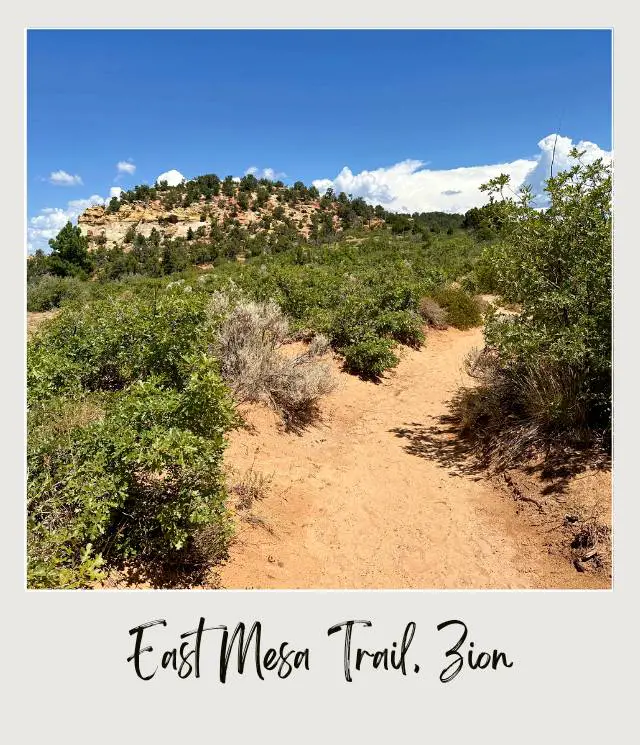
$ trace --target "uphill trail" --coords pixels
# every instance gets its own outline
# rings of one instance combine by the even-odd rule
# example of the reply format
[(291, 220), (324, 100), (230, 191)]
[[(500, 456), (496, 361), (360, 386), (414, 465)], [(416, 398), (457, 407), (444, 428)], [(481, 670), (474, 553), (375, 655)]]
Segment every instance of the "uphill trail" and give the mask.
[(544, 530), (519, 514), (515, 501), (482, 471), (477, 469), (446, 421), (449, 400), (466, 377), (461, 368), (466, 354), (483, 345), (482, 329), (429, 331), (422, 350), (402, 349), (400, 364), (377, 385), (340, 372), (337, 361), (333, 361), (339, 381), (338, 389), (323, 401), (320, 422), (299, 433), (284, 432), (274, 413), (254, 406), (244, 412), (250, 428), (232, 432), (224, 464), (238, 475), (251, 469), (271, 480), (264, 497), (252, 503), (250, 510), (238, 511), (237, 532), (227, 561), (216, 569), (219, 588), (433, 589), (582, 588), (609, 586), (607, 578), (578, 573), (566, 558), (550, 552)]

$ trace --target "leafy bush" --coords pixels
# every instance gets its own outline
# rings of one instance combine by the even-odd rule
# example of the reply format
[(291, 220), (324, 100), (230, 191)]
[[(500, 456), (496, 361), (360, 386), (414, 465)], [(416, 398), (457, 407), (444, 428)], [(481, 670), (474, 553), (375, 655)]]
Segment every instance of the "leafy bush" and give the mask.
[(116, 298), (110, 297), (75, 307), (68, 307), (50, 323), (46, 334), (37, 336), (28, 347), (27, 368), (29, 398), (34, 399), (74, 390), (117, 390), (136, 380), (148, 377), (152, 372), (168, 385), (180, 387), (189, 371), (184, 355), (204, 345), (199, 340), (205, 319), (206, 293), (191, 292), (191, 287), (178, 286), (152, 296), (127, 294)]
[(434, 292), (433, 297), (440, 306), (445, 309), (447, 317), (448, 324), (462, 330), (477, 326), (481, 323), (482, 318), (477, 304), (471, 296), (461, 288), (449, 287), (445, 287)]
[(393, 343), (390, 339), (371, 337), (346, 347), (342, 350), (345, 358), (345, 369), (349, 372), (359, 375), (365, 379), (374, 380), (378, 379), (385, 370), (395, 367), (399, 361), (398, 357), (393, 353)]
[(591, 164), (580, 162), (581, 153), (574, 149), (571, 154), (577, 164), (546, 182), (550, 202), (547, 210), (539, 211), (530, 206), (531, 193), (524, 189), (520, 201), (506, 200), (502, 203), (506, 225), (506, 238), (494, 247), (489, 255), (495, 270), (501, 292), (506, 299), (520, 304), (522, 309), (515, 323), (507, 325), (491, 320), (487, 327), (487, 342), (496, 347), (505, 362), (515, 359), (531, 362), (542, 359), (559, 366), (586, 372), (582, 394), (595, 426), (610, 427), (611, 403), (611, 217), (611, 167), (600, 159)]
[(202, 526), (218, 536), (217, 545), (224, 548), (230, 530), (225, 508), (225, 493), (220, 469), (225, 433), (236, 422), (230, 395), (220, 375), (217, 361), (206, 354), (207, 322), (205, 310), (207, 297), (179, 284), (153, 297), (128, 296), (98, 301), (76, 308), (67, 308), (28, 344), (28, 537), (29, 585), (35, 587), (83, 587), (99, 578), (101, 563), (139, 555), (167, 558), (185, 549)]
[(85, 285), (75, 277), (60, 277), (46, 274), (27, 282), (27, 311), (32, 312), (40, 312), (49, 310), (59, 307), (65, 300), (78, 298), (84, 293)]
[(382, 336), (387, 336), (401, 343), (414, 348), (419, 348), (423, 343), (425, 338), (420, 319), (417, 313), (412, 311), (400, 310), (390, 310), (382, 313), (378, 318), (375, 327), (378, 334)]
[[(486, 260), (491, 264), (500, 293), (509, 301), (520, 304), (522, 310), (508, 321), (496, 313), (489, 315), (485, 335), (488, 347), (494, 351), (496, 363), (478, 390), (465, 393), (464, 409), (472, 421), (481, 418), (489, 443), (517, 432), (515, 450), (521, 452), (527, 446), (601, 441), (606, 444), (611, 422), (611, 167), (600, 159), (588, 165), (581, 162), (582, 153), (572, 150), (575, 165), (546, 182), (549, 206), (541, 211), (533, 207), (530, 189), (523, 189), (518, 199), (505, 199), (495, 203), (495, 211), (500, 210), (502, 239), (485, 251)], [(509, 181), (504, 175), (484, 185), (495, 196)]]

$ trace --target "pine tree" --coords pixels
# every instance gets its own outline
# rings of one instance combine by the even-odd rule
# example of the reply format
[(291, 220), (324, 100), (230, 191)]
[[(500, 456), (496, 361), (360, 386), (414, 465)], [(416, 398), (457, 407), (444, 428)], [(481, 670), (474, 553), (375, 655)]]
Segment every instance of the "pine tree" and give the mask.
[(59, 276), (73, 276), (86, 275), (91, 272), (93, 263), (88, 251), (88, 239), (83, 236), (79, 227), (75, 226), (69, 221), (54, 239), (49, 239), (49, 245), (52, 249), (50, 261), (52, 272)]

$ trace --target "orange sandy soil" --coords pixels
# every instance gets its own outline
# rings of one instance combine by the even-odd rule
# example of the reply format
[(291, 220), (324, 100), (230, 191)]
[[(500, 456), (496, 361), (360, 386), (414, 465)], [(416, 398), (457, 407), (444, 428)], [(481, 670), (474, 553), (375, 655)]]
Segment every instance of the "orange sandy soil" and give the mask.
[[(609, 555), (598, 570), (589, 561), (580, 573), (573, 564), (561, 516), (586, 502), (610, 523), (611, 490), (609, 473), (595, 472), (565, 481), (560, 495), (527, 501), (502, 479), (496, 480), (474, 466), (450, 427), (439, 420), (459, 385), (468, 381), (460, 366), (470, 349), (483, 346), (482, 329), (429, 331), (426, 345), (420, 350), (401, 349), (401, 364), (376, 386), (340, 372), (338, 362), (333, 361), (339, 381), (338, 389), (323, 401), (320, 422), (299, 433), (285, 432), (276, 414), (261, 407), (245, 407), (243, 411), (252, 428), (233, 431), (225, 458), (225, 467), (238, 476), (250, 470), (270, 480), (262, 498), (236, 511), (237, 532), (227, 561), (213, 570), (210, 585), (225, 588), (435, 588), (610, 588)], [(537, 475), (520, 476), (519, 486), (535, 495), (548, 492)]]

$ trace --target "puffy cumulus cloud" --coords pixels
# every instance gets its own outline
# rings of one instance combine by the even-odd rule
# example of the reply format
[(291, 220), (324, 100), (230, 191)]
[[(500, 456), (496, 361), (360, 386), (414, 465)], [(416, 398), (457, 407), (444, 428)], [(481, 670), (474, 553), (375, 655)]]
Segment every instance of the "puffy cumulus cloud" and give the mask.
[(186, 180), (184, 176), (180, 172), (175, 169), (168, 170), (170, 171), (162, 173), (157, 177), (156, 182), (157, 184), (163, 181), (167, 182), (169, 186), (176, 186)]
[(52, 172), (48, 178), (49, 183), (58, 186), (69, 186), (82, 185), (83, 183), (82, 178), (78, 175), (72, 175), (63, 170), (62, 170)]
[(136, 170), (136, 166), (131, 159), (124, 161), (119, 161), (116, 167), (119, 174), (126, 174), (130, 175), (134, 174)]
[(539, 141), (538, 146), (540, 150), (535, 167), (526, 177), (525, 182), (531, 186), (533, 193), (537, 195), (536, 202), (539, 206), (544, 206), (547, 200), (544, 191), (545, 181), (551, 176), (551, 167), (553, 163), (553, 173), (557, 174), (572, 167), (576, 162), (569, 154), (574, 146), (584, 154), (581, 158), (582, 162), (588, 164), (601, 157), (605, 162), (611, 162), (612, 152), (601, 149), (597, 144), (587, 141), (580, 141), (574, 144), (571, 138), (553, 133)]
[(93, 195), (88, 198), (68, 201), (66, 208), (52, 207), (42, 209), (39, 214), (29, 219), (27, 229), (27, 244), (28, 252), (33, 254), (38, 248), (48, 252), (48, 241), (55, 237), (68, 221), (74, 222), (85, 209), (91, 206), (105, 204), (105, 199), (99, 195)]
[(487, 201), (487, 195), (479, 191), (480, 185), (503, 172), (509, 174), (513, 183), (521, 184), (526, 174), (536, 166), (536, 160), (520, 160), (508, 163), (443, 170), (431, 170), (423, 167), (423, 162), (416, 160), (406, 160), (392, 166), (354, 174), (345, 166), (335, 179), (314, 180), (313, 184), (322, 192), (331, 187), (337, 192), (344, 192), (363, 199), (372, 204), (380, 204), (390, 211), (407, 212), (437, 211), (462, 213)]
[(116, 197), (114, 198), (119, 198), (123, 191), (124, 190), (120, 187), (116, 186), (110, 188), (109, 197), (110, 199)]
[(265, 178), (273, 181), (277, 181), (285, 178), (287, 174), (283, 172), (279, 172), (269, 167), (260, 169), (255, 166), (252, 166), (245, 171), (245, 175), (254, 175), (258, 179)]
[[(535, 194), (542, 194), (544, 182), (549, 176), (554, 143), (556, 144), (554, 167), (555, 174), (571, 165), (569, 154), (573, 144), (570, 138), (551, 134), (538, 142), (539, 152), (535, 157), (506, 163), (483, 165), (442, 170), (433, 170), (426, 168), (424, 162), (417, 160), (406, 160), (391, 166), (354, 174), (346, 165), (334, 179), (316, 179), (312, 182), (323, 194), (330, 186), (337, 193), (344, 192), (355, 197), (361, 197), (371, 204), (380, 204), (390, 211), (406, 212), (437, 211), (463, 213), (488, 201), (488, 194), (479, 190), (480, 185), (504, 172), (511, 177), (511, 188), (515, 191), (526, 183), (531, 185)], [(610, 153), (605, 152), (592, 142), (577, 142), (578, 149), (587, 151), (583, 160), (588, 163), (599, 157), (610, 158)]]

